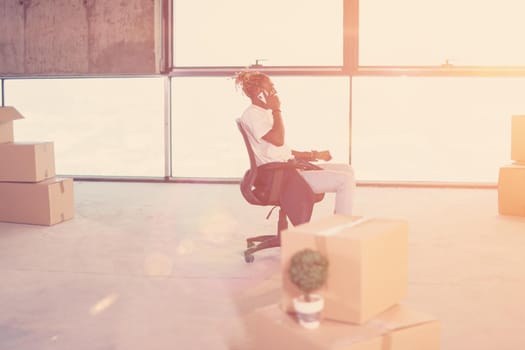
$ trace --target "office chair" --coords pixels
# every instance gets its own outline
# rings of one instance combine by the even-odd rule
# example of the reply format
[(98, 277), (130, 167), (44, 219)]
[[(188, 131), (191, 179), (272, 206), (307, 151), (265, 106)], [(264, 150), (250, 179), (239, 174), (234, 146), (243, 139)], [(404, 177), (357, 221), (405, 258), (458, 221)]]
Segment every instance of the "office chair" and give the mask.
[[(250, 167), (245, 173), (241, 181), (240, 186), (241, 193), (248, 203), (261, 206), (273, 206), (266, 218), (267, 220), (275, 208), (279, 208), (279, 215), (276, 234), (270, 235), (262, 235), (246, 238), (247, 249), (244, 252), (245, 262), (250, 263), (254, 261), (254, 253), (261, 250), (280, 246), (281, 241), (280, 239), (281, 231), (287, 229), (288, 225), (287, 213), (281, 208), (280, 199), (280, 195), (281, 185), (283, 184), (284, 172), (287, 167), (285, 163), (279, 162), (264, 164), (263, 169), (274, 170), (269, 192), (261, 192), (261, 189), (256, 187), (256, 180), (259, 169), (256, 163), (254, 152), (248, 138), (247, 133), (239, 119), (236, 119), (237, 125), (242, 136), (249, 155)], [(324, 198), (324, 194), (315, 194), (315, 203)]]

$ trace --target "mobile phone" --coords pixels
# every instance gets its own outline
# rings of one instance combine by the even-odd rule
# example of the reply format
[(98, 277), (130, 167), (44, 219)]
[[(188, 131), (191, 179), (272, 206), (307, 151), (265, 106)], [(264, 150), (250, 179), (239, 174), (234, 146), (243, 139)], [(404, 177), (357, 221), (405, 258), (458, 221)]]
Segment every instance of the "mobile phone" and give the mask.
[(264, 103), (266, 104), (267, 103), (266, 98), (266, 93), (265, 95), (264, 91), (260, 93), (259, 92), (258, 99), (260, 100)]

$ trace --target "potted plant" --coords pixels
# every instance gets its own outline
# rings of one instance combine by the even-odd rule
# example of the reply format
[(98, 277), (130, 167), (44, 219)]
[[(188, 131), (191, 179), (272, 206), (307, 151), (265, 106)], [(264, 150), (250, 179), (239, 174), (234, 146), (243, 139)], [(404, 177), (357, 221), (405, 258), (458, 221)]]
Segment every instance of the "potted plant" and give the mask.
[(299, 323), (306, 328), (313, 329), (319, 327), (320, 321), (320, 314), (324, 306), (324, 300), (322, 296), (318, 294), (312, 294), (326, 283), (328, 265), (328, 260), (316, 250), (307, 248), (297, 252), (292, 256), (288, 271), (291, 282), (299, 288), (303, 294), (293, 299), (293, 304), (299, 319)]

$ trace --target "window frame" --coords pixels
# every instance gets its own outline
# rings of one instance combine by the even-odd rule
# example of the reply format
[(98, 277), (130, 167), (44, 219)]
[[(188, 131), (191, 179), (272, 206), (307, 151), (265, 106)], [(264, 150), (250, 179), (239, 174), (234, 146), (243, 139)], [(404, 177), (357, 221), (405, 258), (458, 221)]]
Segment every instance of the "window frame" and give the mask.
[[(401, 77), (405, 76), (410, 77), (525, 77), (525, 66), (464, 66), (445, 63), (441, 65), (427, 66), (407, 66), (391, 65), (375, 66), (359, 65), (359, 0), (343, 0), (343, 66), (276, 66), (252, 65), (251, 67), (273, 76), (344, 76), (349, 78), (349, 128), (348, 132), (349, 142), (349, 164), (352, 159), (352, 77)], [(158, 24), (160, 44), (162, 50), (159, 75), (166, 77), (165, 90), (165, 97), (170, 95), (170, 85), (172, 78), (181, 77), (231, 77), (238, 71), (245, 68), (240, 66), (180, 67), (175, 66), (173, 60), (173, 32), (174, 22), (173, 11), (174, 7), (173, 0), (160, 0), (161, 20)], [(166, 173), (163, 181), (228, 183), (236, 181), (229, 179), (208, 179), (178, 178), (171, 176), (171, 157), (169, 153), (171, 139), (170, 128), (172, 110), (170, 105), (177, 102), (165, 98), (166, 152)], [(6, 75), (0, 77), (1, 102), (4, 106), (5, 80), (21, 78), (28, 79), (38, 79), (46, 76), (16, 76)], [(82, 77), (77, 75), (61, 75), (60, 77)], [(100, 77), (122, 77), (122, 75), (106, 75)]]

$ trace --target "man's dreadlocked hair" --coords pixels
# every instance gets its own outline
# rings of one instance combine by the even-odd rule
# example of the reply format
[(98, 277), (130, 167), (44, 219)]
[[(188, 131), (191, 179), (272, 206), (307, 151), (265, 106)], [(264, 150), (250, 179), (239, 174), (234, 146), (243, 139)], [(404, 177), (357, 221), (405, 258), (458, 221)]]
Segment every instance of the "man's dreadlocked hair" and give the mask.
[(267, 75), (263, 73), (257, 71), (247, 70), (236, 73), (235, 78), (235, 83), (237, 87), (241, 87), (244, 93), (248, 96), (253, 96), (256, 91), (261, 85), (264, 80), (269, 79)]

